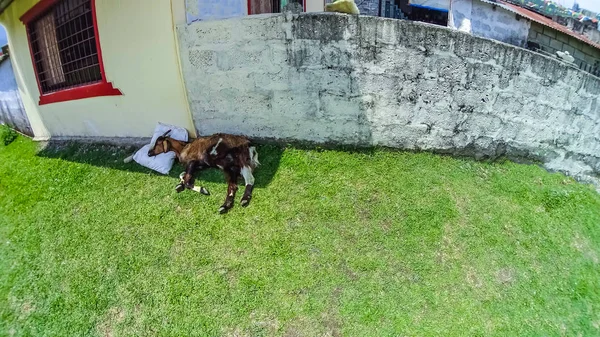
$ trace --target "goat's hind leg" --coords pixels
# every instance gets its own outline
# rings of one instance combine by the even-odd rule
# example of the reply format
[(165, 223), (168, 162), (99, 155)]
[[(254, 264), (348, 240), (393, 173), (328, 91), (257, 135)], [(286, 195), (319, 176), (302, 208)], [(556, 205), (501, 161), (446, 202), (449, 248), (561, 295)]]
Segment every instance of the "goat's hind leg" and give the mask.
[(247, 207), (250, 203), (252, 196), (253, 188), (255, 180), (252, 171), (251, 167), (248, 166), (244, 166), (241, 171), (241, 173), (245, 181), (245, 191), (240, 203), (242, 207)]
[(228, 186), (227, 195), (224, 204), (220, 207), (219, 212), (221, 214), (227, 213), (233, 206), (236, 192), (238, 188), (237, 183), (239, 176), (239, 169), (232, 168), (232, 169), (224, 171), (225, 176), (228, 182)]

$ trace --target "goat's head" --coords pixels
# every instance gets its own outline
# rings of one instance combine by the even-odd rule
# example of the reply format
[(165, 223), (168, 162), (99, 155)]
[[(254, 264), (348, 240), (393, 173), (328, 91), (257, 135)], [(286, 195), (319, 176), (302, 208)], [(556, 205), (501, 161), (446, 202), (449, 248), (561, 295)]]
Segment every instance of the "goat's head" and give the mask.
[(172, 150), (169, 145), (168, 136), (168, 134), (172, 131), (170, 130), (169, 130), (157, 138), (155, 142), (153, 147), (148, 151), (148, 156), (151, 157), (155, 156), (162, 153), (166, 153)]

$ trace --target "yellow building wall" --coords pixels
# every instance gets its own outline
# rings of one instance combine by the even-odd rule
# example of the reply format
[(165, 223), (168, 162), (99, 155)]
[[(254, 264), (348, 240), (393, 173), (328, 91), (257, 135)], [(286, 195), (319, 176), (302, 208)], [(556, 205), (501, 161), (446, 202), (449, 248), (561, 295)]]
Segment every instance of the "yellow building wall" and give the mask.
[(118, 137), (150, 137), (158, 121), (187, 128), (194, 137), (195, 133), (181, 75), (178, 51), (174, 29), (171, 0), (96, 0), (96, 9), (100, 42), (107, 80), (122, 92), (123, 96), (98, 97), (38, 106), (40, 95), (34, 71), (24, 26), (19, 18), (39, 0), (17, 0), (0, 17), (0, 23), (6, 28), (18, 85), (25, 108), (36, 137), (41, 138), (53, 136)]

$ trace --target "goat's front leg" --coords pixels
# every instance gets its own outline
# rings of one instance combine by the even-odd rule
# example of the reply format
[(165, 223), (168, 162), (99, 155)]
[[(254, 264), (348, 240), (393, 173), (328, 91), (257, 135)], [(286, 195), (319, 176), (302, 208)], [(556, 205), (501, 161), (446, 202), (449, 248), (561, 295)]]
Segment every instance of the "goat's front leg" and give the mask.
[(199, 165), (199, 161), (193, 161), (189, 163), (188, 164), (183, 178), (183, 182), (186, 188), (192, 189), (194, 185), (194, 174)]
[[(180, 182), (176, 187), (176, 191), (179, 193), (186, 189), (184, 180), (185, 172), (180, 173)], [(211, 194), (210, 193), (206, 188), (202, 186), (198, 186), (194, 185), (194, 186), (189, 189), (207, 196)]]
[(186, 167), (186, 171), (181, 174), (180, 177), (180, 183), (176, 186), (176, 190), (178, 193), (181, 192), (187, 188), (193, 188), (194, 178), (194, 173), (197, 167), (198, 167), (198, 163), (197, 161), (193, 161), (188, 163)]
[(185, 188), (190, 189), (205, 195), (211, 195), (206, 188), (194, 186), (194, 176), (195, 172), (204, 169), (204, 165), (200, 165), (198, 161), (193, 161), (188, 164), (185, 171), (180, 176), (180, 183), (176, 186), (176, 190), (178, 193), (183, 191)]
[(224, 174), (228, 182), (228, 186), (227, 195), (224, 203), (219, 210), (220, 214), (227, 213), (233, 207), (235, 195), (238, 188), (237, 183), (239, 176), (239, 170), (233, 168), (228, 170), (224, 170)]

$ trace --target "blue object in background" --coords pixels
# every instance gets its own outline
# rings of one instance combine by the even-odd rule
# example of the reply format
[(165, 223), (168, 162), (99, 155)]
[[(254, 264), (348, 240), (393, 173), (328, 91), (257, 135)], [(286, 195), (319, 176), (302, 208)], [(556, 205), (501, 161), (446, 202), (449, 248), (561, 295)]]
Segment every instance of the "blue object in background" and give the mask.
[(8, 43), (7, 35), (5, 29), (0, 24), (0, 48)]
[[(22, 103), (14, 73), (10, 58), (3, 55), (0, 59), (0, 123), (6, 124), (27, 135), (33, 136), (33, 132), (27, 117)], [(0, 47), (7, 44), (7, 35), (5, 29), (0, 25)]]
[[(193, 8), (186, 8), (187, 18), (188, 24), (195, 21), (204, 20), (215, 20), (241, 16), (247, 15), (247, 0), (196, 0)], [(186, 1), (187, 5), (192, 2)]]

